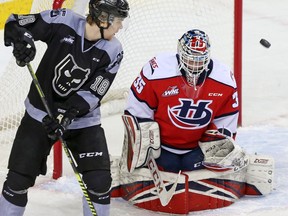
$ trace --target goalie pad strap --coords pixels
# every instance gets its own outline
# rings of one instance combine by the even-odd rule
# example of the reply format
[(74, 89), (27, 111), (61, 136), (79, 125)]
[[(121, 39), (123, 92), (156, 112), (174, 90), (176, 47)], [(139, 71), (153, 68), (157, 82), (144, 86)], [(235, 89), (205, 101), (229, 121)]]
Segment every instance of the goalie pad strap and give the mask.
[(161, 150), (160, 149), (160, 136), (158, 123), (154, 121), (144, 122), (138, 122), (135, 116), (127, 115), (122, 115), (122, 119), (125, 127), (124, 142), (123, 146), (122, 157), (127, 158), (127, 168), (129, 172), (133, 172), (134, 169), (141, 167), (146, 165), (150, 153), (153, 158), (159, 158)]

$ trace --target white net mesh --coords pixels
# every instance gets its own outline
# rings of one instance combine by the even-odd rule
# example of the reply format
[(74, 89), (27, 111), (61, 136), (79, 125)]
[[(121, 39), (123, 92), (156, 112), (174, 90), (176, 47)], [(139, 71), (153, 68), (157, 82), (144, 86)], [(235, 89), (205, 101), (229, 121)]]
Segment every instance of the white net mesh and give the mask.
[[(177, 41), (185, 31), (195, 28), (199, 28), (207, 32), (210, 38), (212, 48), (212, 56), (216, 57), (233, 67), (233, 58), (234, 52), (233, 48), (234, 38), (234, 0), (172, 0), (130, 0), (130, 20), (128, 29), (124, 32), (120, 32), (117, 36), (123, 44), (124, 50), (124, 59), (117, 77), (105, 99), (109, 101), (125, 97), (125, 92), (130, 86), (132, 82), (140, 71), (143, 64), (159, 52), (172, 51), (176, 51), (177, 47)], [(229, 40), (223, 40), (223, 34)], [(230, 35), (228, 38), (226, 35)]]
[[(130, 16), (128, 29), (116, 35), (122, 43), (125, 55), (119, 72), (112, 86), (102, 102), (102, 116), (106, 116), (113, 113), (123, 111), (125, 97), (132, 82), (140, 71), (144, 63), (158, 53), (168, 51), (176, 51), (177, 43), (178, 38), (185, 32), (193, 28), (198, 28), (205, 31), (210, 37), (212, 53), (212, 57), (215, 57), (227, 63), (233, 70), (234, 42), (234, 0), (128, 0), (130, 7)], [(23, 103), (29, 88), (31, 82), (31, 78), (26, 68), (20, 68), (15, 63), (15, 59), (11, 58), (8, 66), (0, 76), (0, 86), (1, 90), (0, 105), (0, 145), (11, 145), (17, 127), (24, 111), (24, 107)], [(87, 10), (87, 0), (70, 1), (66, 0), (63, 7), (71, 8), (84, 15)], [(52, 7), (52, 0), (34, 0), (31, 12), (38, 12)], [(37, 58), (32, 62), (32, 66), (36, 69), (45, 47), (41, 42), (37, 42)]]

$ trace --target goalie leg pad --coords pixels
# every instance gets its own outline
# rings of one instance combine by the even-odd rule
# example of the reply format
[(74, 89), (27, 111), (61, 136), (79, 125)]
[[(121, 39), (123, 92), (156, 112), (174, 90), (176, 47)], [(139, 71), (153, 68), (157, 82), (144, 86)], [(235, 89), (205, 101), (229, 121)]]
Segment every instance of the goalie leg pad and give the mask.
[(249, 155), (250, 159), (248, 160), (250, 160), (249, 164), (247, 168), (246, 179), (246, 190), (245, 194), (248, 195), (266, 195), (272, 192), (273, 188), (274, 176), (274, 160), (272, 157), (265, 155)]
[(246, 169), (243, 169), (237, 172), (233, 172), (233, 170), (222, 172), (214, 172), (207, 169), (203, 169), (180, 173), (179, 178), (177, 173), (159, 171), (166, 188), (171, 188), (171, 185), (178, 177), (176, 190), (172, 198), (168, 204), (164, 206), (159, 202), (159, 197), (157, 194), (150, 172), (147, 168), (139, 168), (130, 173), (126, 170), (121, 170), (121, 176), (122, 198), (126, 200), (131, 204), (136, 205), (137, 207), (159, 212), (163, 212), (171, 214), (183, 214), (187, 215), (189, 212), (219, 208), (231, 205), (237, 200), (244, 195), (245, 183), (245, 175)]

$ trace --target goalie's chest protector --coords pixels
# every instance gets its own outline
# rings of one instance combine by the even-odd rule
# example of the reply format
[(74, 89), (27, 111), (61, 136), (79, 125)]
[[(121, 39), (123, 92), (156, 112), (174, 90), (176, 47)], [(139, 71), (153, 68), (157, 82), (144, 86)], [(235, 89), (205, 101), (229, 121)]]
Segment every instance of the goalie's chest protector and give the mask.
[[(140, 75), (135, 81), (132, 90), (138, 101), (145, 102), (142, 108), (148, 106), (150, 110), (154, 110), (154, 119), (159, 123), (162, 143), (174, 148), (183, 149), (189, 149), (198, 146), (198, 141), (203, 133), (214, 119), (223, 116), (232, 114), (239, 111), (233, 107), (233, 100), (232, 96), (236, 86), (232, 86), (222, 78), (218, 79), (219, 74), (227, 77), (227, 71), (216, 62), (214, 62), (213, 70), (205, 80), (205, 82), (197, 86), (197, 90), (187, 84), (186, 80), (179, 71), (177, 59), (175, 55), (163, 54), (152, 59), (144, 66)], [(228, 71), (228, 79), (231, 79), (230, 71)]]

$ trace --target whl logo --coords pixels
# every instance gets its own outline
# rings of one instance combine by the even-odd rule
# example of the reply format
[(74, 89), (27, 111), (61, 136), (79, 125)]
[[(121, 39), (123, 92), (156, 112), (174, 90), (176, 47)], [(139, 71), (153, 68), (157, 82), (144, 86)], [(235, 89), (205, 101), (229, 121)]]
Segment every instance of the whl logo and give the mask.
[(213, 102), (210, 100), (200, 100), (196, 102), (195, 104), (193, 99), (181, 98), (179, 98), (179, 100), (180, 104), (172, 107), (168, 106), (168, 110), (167, 110), (170, 120), (176, 127), (189, 130), (193, 130), (205, 127), (206, 126), (210, 123), (212, 116), (212, 111), (209, 107), (209, 105)]
[(172, 96), (177, 95), (179, 94), (179, 90), (177, 86), (173, 86), (171, 87), (170, 85), (169, 88), (161, 95), (164, 97)]

